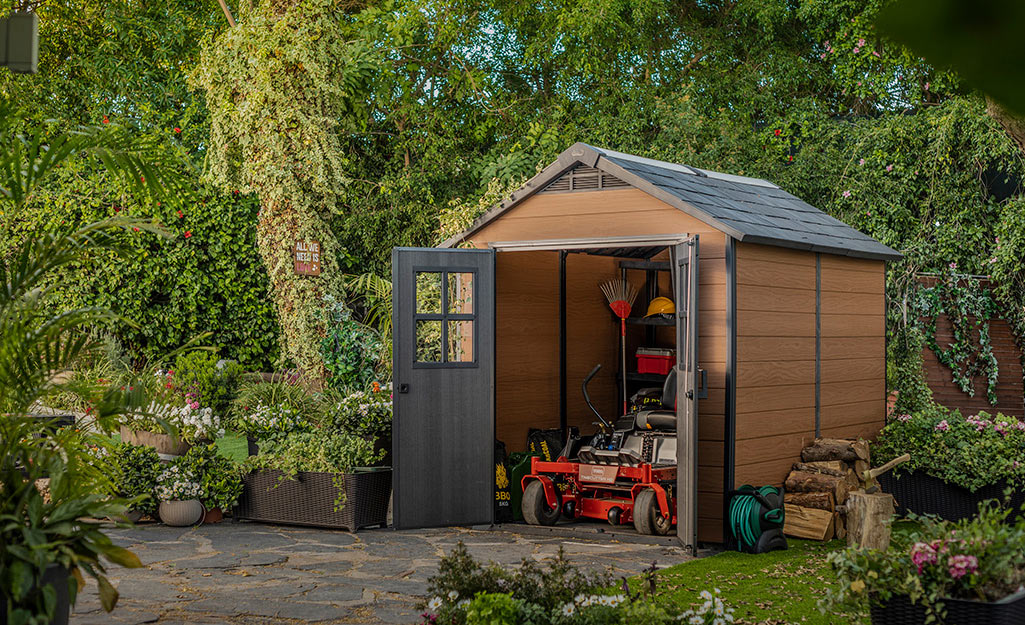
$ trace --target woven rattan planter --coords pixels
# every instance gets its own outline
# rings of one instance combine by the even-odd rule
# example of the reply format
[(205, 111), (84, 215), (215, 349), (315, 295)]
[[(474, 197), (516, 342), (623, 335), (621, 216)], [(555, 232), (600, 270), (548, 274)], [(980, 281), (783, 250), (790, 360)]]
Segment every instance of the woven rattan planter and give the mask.
[[(943, 604), (947, 614), (943, 625), (1019, 625), (1025, 622), (1025, 591), (1021, 591), (996, 602), (988, 603), (976, 601), (956, 599), (944, 599)], [(926, 613), (924, 606), (912, 604), (907, 596), (900, 595), (892, 598), (886, 603), (871, 608), (871, 621), (873, 625), (925, 625)]]
[[(889, 473), (882, 475), (878, 479), (884, 492), (890, 493), (896, 498), (898, 515), (906, 515), (909, 511), (920, 515), (927, 514), (934, 514), (945, 520), (960, 520), (976, 516), (980, 502), (990, 499), (1002, 500), (1006, 484), (1000, 483), (986, 486), (974, 492), (924, 473), (916, 471), (897, 474)], [(1025, 500), (1025, 492), (1016, 489), (1011, 499), (1011, 508), (1017, 511)], [(1007, 518), (1012, 519), (1017, 515), (1013, 513)]]
[(335, 484), (335, 474), (325, 473), (299, 472), (295, 479), (282, 479), (283, 473), (275, 470), (260, 470), (251, 472), (245, 479), (243, 493), (234, 512), (236, 518), (265, 522), (342, 529), (353, 531), (366, 527), (386, 525), (391, 489), (391, 469), (386, 467), (361, 470), (340, 476), (344, 499), (340, 510), (334, 510), (340, 489)]

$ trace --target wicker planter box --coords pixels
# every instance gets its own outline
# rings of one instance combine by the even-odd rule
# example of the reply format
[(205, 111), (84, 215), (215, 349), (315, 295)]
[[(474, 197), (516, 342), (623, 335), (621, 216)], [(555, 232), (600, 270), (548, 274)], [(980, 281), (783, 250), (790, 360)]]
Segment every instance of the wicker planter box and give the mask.
[[(878, 477), (882, 490), (893, 495), (897, 503), (897, 514), (902, 515), (912, 512), (918, 514), (934, 514), (946, 520), (959, 520), (976, 516), (980, 502), (990, 499), (1002, 500), (1006, 484), (1000, 483), (986, 486), (973, 492), (959, 486), (953, 485), (933, 476), (917, 472), (905, 472), (895, 475), (891, 472)], [(1025, 502), (1025, 492), (1018, 490), (1012, 495), (1011, 502), (1012, 508), (1016, 510)], [(1014, 513), (1007, 518), (1012, 519), (1018, 515)]]
[(282, 472), (274, 470), (256, 470), (245, 477), (243, 493), (234, 512), (235, 518), (265, 522), (342, 529), (353, 531), (366, 527), (386, 525), (391, 489), (391, 469), (387, 467), (362, 470), (341, 476), (345, 496), (341, 509), (336, 511), (335, 506), (339, 491), (334, 482), (336, 474), (300, 472), (294, 480), (282, 478)]
[[(987, 603), (977, 601), (957, 599), (945, 599), (943, 603), (947, 614), (943, 625), (1019, 625), (1025, 622), (1025, 591), (1020, 591), (997, 602)], [(892, 598), (886, 603), (871, 608), (871, 621), (873, 625), (925, 625), (926, 613), (924, 606), (912, 604), (907, 596), (900, 595)]]

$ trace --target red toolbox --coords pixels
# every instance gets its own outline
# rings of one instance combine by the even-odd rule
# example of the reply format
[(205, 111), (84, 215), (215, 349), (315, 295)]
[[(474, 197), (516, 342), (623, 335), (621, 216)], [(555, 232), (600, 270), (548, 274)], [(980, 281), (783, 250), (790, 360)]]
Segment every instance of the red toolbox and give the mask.
[(658, 348), (642, 347), (637, 349), (636, 353), (638, 374), (653, 374), (666, 375), (672, 370), (675, 360), (675, 350), (666, 348)]

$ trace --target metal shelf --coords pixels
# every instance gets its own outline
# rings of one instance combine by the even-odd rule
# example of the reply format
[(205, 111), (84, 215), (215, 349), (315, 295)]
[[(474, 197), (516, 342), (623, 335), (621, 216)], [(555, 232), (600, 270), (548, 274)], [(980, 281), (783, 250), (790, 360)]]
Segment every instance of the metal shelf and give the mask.
[(626, 318), (626, 323), (628, 324), (652, 326), (675, 326), (676, 322), (675, 318), (665, 318), (658, 316), (653, 316), (651, 317), (630, 317)]
[(646, 382), (660, 385), (664, 383), (667, 376), (665, 375), (647, 373), (643, 374), (634, 372), (627, 372), (626, 379), (633, 382)]

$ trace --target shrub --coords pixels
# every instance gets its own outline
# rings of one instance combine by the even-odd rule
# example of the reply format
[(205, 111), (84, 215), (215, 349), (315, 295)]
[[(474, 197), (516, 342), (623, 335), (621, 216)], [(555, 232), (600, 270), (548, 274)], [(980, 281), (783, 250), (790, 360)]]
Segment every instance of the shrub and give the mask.
[(369, 466), (383, 458), (383, 451), (375, 453), (373, 441), (343, 432), (329, 432), (318, 430), (309, 432), (296, 432), (261, 443), (260, 453), (249, 460), (250, 465), (256, 468), (276, 469), (285, 473), (287, 477), (293, 478), (299, 472), (347, 473), (358, 467)]
[(286, 404), (270, 405), (258, 404), (253, 408), (246, 410), (237, 416), (233, 422), (236, 431), (254, 439), (264, 441), (287, 435), (294, 432), (309, 431), (314, 427), (309, 421)]
[(916, 516), (922, 524), (920, 529), (904, 535), (896, 534), (887, 552), (851, 548), (830, 554), (828, 558), (840, 580), (838, 590), (831, 590), (820, 606), (825, 610), (840, 605), (864, 608), (871, 602), (884, 602), (895, 595), (906, 595), (942, 622), (942, 600), (949, 598), (995, 601), (1016, 592), (1025, 581), (1025, 516), (1012, 525), (1005, 521), (1010, 511), (990, 501), (982, 503), (977, 518), (953, 522)]
[(393, 412), (391, 384), (382, 385), (374, 381), (366, 391), (361, 390), (335, 395), (329, 406), (324, 412), (322, 423), (327, 427), (366, 437), (375, 437), (390, 433)]
[(202, 495), (202, 488), (196, 475), (190, 471), (183, 470), (180, 465), (172, 463), (158, 476), (157, 487), (157, 494), (160, 501), (177, 501), (197, 499)]
[(327, 316), (327, 332), (321, 342), (321, 354), (329, 377), (328, 382), (332, 388), (339, 390), (350, 388), (366, 388), (376, 377), (384, 346), (380, 336), (374, 329), (353, 319), (351, 311), (345, 303), (329, 296), (324, 299), (323, 314)]
[(972, 491), (1004, 480), (1017, 485), (1025, 484), (1025, 423), (1013, 417), (998, 414), (994, 417), (985, 412), (965, 418), (957, 411), (934, 404), (919, 413), (894, 415), (881, 432), (873, 449), (875, 462), (885, 462), (906, 452), (911, 455), (911, 461), (897, 468), (897, 472), (918, 470)]
[(236, 394), (242, 369), (238, 363), (221, 360), (212, 352), (204, 351), (192, 351), (178, 356), (175, 363), (175, 368), (171, 373), (170, 380), (179, 397), (195, 409), (201, 405), (211, 407), (217, 414), (226, 414)]
[(194, 408), (188, 404), (181, 406), (160, 403), (153, 401), (145, 408), (136, 408), (133, 412), (127, 413), (120, 418), (120, 423), (128, 428), (156, 433), (167, 433), (168, 425), (181, 440), (192, 442), (203, 439), (213, 440), (225, 436), (220, 417), (213, 412), (211, 408)]
[(242, 415), (261, 405), (266, 406), (284, 406), (288, 408), (294, 413), (308, 420), (316, 419), (320, 412), (320, 402), (318, 397), (311, 394), (302, 386), (275, 376), (275, 380), (268, 382), (264, 381), (244, 383), (240, 386), (232, 411), (237, 415)]
[(192, 475), (200, 487), (200, 501), (208, 509), (219, 508), (223, 510), (230, 510), (241, 496), (243, 488), (242, 475), (239, 467), (226, 457), (219, 455), (215, 444), (194, 446), (184, 455), (173, 461), (172, 465), (179, 467), (182, 472)]
[(134, 505), (134, 510), (151, 515), (155, 513), (159, 503), (156, 496), (157, 479), (160, 473), (160, 459), (155, 449), (147, 446), (137, 446), (119, 442), (109, 456), (113, 470), (113, 480), (118, 496), (128, 499), (140, 498)]

